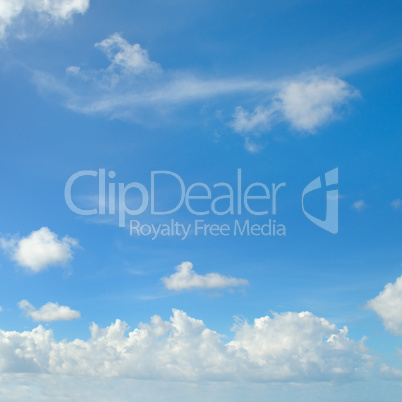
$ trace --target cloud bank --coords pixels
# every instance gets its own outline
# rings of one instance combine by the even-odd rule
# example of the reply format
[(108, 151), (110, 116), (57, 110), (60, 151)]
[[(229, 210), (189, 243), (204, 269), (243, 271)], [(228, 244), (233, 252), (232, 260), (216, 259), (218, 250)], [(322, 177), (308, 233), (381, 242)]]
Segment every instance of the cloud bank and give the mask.
[(35, 309), (27, 300), (23, 300), (18, 303), (19, 308), (24, 311), (26, 315), (30, 317), (36, 322), (43, 322), (66, 321), (70, 321), (74, 319), (79, 319), (81, 316), (79, 311), (75, 311), (70, 308), (66, 306), (59, 306), (58, 303), (54, 303), (50, 302), (41, 307), (39, 310)]
[(339, 329), (327, 321), (308, 312), (275, 314), (257, 319), (251, 324), (246, 323), (235, 328), (234, 341), (223, 343), (221, 335), (206, 327), (202, 321), (189, 317), (184, 311), (174, 310), (170, 321), (164, 321), (158, 316), (152, 317), (150, 324), (143, 324), (126, 335), (127, 324), (119, 320), (103, 329), (94, 324), (90, 327), (91, 337), (87, 341), (76, 339), (71, 342), (64, 341), (56, 342), (51, 331), (39, 326), (31, 331), (21, 332), (0, 331), (0, 373), (36, 373), (59, 374), (72, 376), (119, 377), (142, 379), (158, 379), (188, 381), (202, 380), (221, 381), (293, 381), (297, 382), (351, 380), (359, 378), (359, 372), (365, 368), (370, 358), (362, 341), (356, 342), (347, 337), (347, 328)]
[(193, 269), (193, 264), (190, 262), (183, 262), (175, 268), (177, 272), (169, 276), (161, 279), (167, 289), (179, 291), (180, 290), (205, 289), (218, 289), (229, 288), (248, 285), (248, 281), (244, 279), (238, 279), (236, 278), (223, 276), (217, 273), (209, 273), (205, 275), (198, 275)]
[(0, 39), (4, 39), (7, 36), (9, 28), (15, 24), (25, 16), (35, 16), (43, 22), (44, 21), (49, 20), (55, 23), (68, 20), (75, 14), (84, 14), (89, 7), (90, 0), (0, 0)]
[(34, 231), (28, 236), (24, 238), (15, 237), (11, 238), (0, 237), (0, 245), (10, 256), (17, 264), (35, 273), (45, 270), (50, 266), (55, 265), (65, 265), (72, 257), (72, 248), (78, 246), (78, 241), (68, 236), (63, 237), (60, 241), (56, 233), (51, 232), (47, 227), (43, 227), (37, 231)]

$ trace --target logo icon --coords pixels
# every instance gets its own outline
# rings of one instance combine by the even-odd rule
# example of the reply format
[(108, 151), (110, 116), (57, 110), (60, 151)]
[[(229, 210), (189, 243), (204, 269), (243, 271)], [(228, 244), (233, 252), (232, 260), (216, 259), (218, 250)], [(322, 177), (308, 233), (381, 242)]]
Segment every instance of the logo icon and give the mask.
[[(322, 220), (313, 216), (306, 211), (304, 205), (304, 197), (311, 192), (322, 188), (321, 177), (317, 177), (306, 186), (302, 194), (302, 208), (305, 215), (309, 220), (319, 227), (333, 234), (338, 234), (338, 189), (326, 190), (326, 215), (325, 220)], [(326, 187), (338, 184), (338, 168), (337, 168), (325, 173), (325, 185)]]

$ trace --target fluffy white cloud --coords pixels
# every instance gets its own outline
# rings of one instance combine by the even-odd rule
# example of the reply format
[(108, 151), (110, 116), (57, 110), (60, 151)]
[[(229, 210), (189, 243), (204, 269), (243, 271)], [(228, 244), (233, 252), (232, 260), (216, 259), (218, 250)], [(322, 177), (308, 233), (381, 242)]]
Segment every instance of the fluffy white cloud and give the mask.
[(18, 303), (19, 308), (24, 311), (27, 316), (31, 317), (34, 321), (39, 322), (69, 321), (75, 319), (79, 319), (81, 316), (79, 311), (72, 310), (70, 307), (64, 306), (59, 306), (58, 303), (54, 303), (50, 302), (41, 307), (39, 310), (35, 309), (27, 300), (23, 300)]
[(316, 129), (328, 123), (337, 117), (336, 109), (346, 103), (352, 98), (358, 96), (358, 92), (345, 82), (337, 77), (331, 77), (325, 78), (317, 77), (313, 77), (306, 80), (288, 82), (283, 85), (283, 89), (278, 93), (279, 108), (285, 120), (289, 122), (294, 129), (305, 132), (314, 133)]
[(388, 283), (380, 294), (376, 297), (368, 302), (367, 306), (378, 314), (381, 318), (386, 329), (391, 332), (397, 335), (402, 335), (402, 276), (397, 279), (395, 283)]
[(56, 342), (51, 331), (39, 326), (31, 331), (22, 332), (0, 331), (0, 373), (33, 372), (79, 376), (124, 377), (146, 379), (236, 381), (295, 381), (300, 382), (357, 378), (370, 359), (362, 342), (355, 342), (347, 337), (347, 328), (339, 329), (325, 320), (310, 313), (287, 313), (256, 319), (253, 324), (244, 324), (236, 327), (233, 341), (224, 344), (220, 335), (207, 327), (202, 321), (190, 317), (182, 311), (174, 310), (170, 321), (164, 321), (158, 316), (152, 317), (150, 324), (143, 324), (126, 335), (128, 325), (119, 320), (102, 330), (95, 323), (91, 327), (91, 338), (87, 341), (76, 339), (71, 342), (64, 341)]
[(11, 255), (11, 257), (17, 264), (34, 272), (39, 272), (46, 269), (49, 265), (62, 265), (69, 261), (72, 257), (72, 247), (78, 246), (78, 241), (67, 236), (59, 240), (58, 236), (46, 227), (43, 227), (37, 231), (33, 231), (29, 236), (20, 239), (16, 237), (10, 239), (4, 238), (0, 238), (0, 246)]
[(36, 14), (43, 18), (44, 17), (52, 20), (56, 22), (70, 19), (75, 13), (84, 14), (89, 6), (90, 0), (0, 0), (0, 39), (4, 38), (7, 34), (7, 30), (17, 19), (25, 14), (25, 13)]
[(175, 268), (177, 272), (168, 277), (162, 278), (163, 282), (167, 289), (174, 290), (208, 289), (229, 288), (239, 286), (244, 286), (248, 284), (248, 280), (223, 276), (217, 273), (209, 273), (205, 275), (198, 275), (193, 269), (193, 264), (190, 262), (183, 262)]
[(359, 212), (365, 209), (366, 208), (366, 204), (364, 200), (360, 200), (355, 202), (352, 204), (352, 209), (353, 209)]
[(314, 76), (307, 79), (303, 78), (298, 80), (290, 81), (285, 81), (279, 84), (279, 90), (272, 94), (270, 105), (264, 106), (258, 105), (252, 113), (239, 106), (236, 108), (231, 125), (235, 132), (255, 135), (265, 131), (269, 131), (273, 125), (283, 121), (287, 122), (295, 130), (307, 133), (314, 134), (318, 128), (330, 122), (338, 117), (338, 109), (345, 104), (352, 98), (358, 96), (358, 92), (345, 82), (336, 77), (324, 77)]

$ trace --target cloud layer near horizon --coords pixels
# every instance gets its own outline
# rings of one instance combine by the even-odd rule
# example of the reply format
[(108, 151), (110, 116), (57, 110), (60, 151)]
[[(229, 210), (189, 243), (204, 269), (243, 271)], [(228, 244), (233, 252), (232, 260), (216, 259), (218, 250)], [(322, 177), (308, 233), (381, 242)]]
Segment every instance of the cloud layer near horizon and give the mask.
[(251, 324), (245, 323), (236, 327), (233, 341), (224, 344), (221, 335), (206, 327), (202, 321), (189, 317), (184, 311), (174, 310), (170, 321), (164, 321), (158, 316), (152, 316), (150, 324), (143, 324), (126, 335), (127, 324), (119, 320), (103, 329), (93, 323), (91, 327), (91, 338), (87, 341), (77, 339), (71, 342), (64, 341), (56, 342), (51, 331), (39, 326), (31, 331), (17, 332), (0, 331), (0, 373), (48, 373), (74, 376), (123, 377), (142, 379), (236, 381), (293, 381), (300, 382), (342, 380), (351, 380), (359, 378), (359, 371), (365, 368), (370, 358), (362, 341), (355, 342), (347, 337), (347, 328), (339, 329), (327, 321), (308, 312), (275, 314), (257, 319)]

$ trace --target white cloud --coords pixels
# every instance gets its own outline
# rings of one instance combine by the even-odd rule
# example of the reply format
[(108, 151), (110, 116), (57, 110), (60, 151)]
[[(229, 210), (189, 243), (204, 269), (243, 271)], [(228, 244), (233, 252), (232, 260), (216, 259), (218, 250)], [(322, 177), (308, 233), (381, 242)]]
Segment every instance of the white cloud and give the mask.
[(88, 9), (90, 0), (0, 0), (0, 39), (6, 38), (8, 29), (21, 17), (26, 14), (34, 14), (42, 18), (46, 18), (56, 22), (70, 19), (75, 13), (84, 14)]
[(162, 115), (170, 108), (187, 104), (230, 95), (255, 93), (264, 95), (278, 88), (278, 83), (260, 80), (228, 79), (201, 79), (187, 72), (177, 71), (163, 71), (159, 64), (150, 60), (147, 51), (138, 44), (132, 45), (119, 34), (116, 33), (95, 45), (105, 53), (111, 63), (106, 69), (92, 70), (84, 70), (77, 66), (71, 66), (66, 68), (67, 82), (63, 82), (48, 74), (41, 72), (35, 72), (33, 79), (39, 89), (54, 92), (66, 99), (66, 106), (74, 111), (87, 114), (101, 113), (111, 117), (122, 117), (137, 120), (142, 111), (146, 109)]
[(3, 309), (0, 305), (0, 312), (4, 311), (3, 310)]
[(235, 108), (235, 111), (231, 125), (234, 130), (239, 133), (247, 133), (251, 131), (258, 132), (262, 131), (266, 131), (270, 129), (275, 112), (275, 108), (258, 106), (255, 108), (254, 112), (250, 112), (246, 110), (243, 107), (239, 106)]
[(59, 306), (58, 303), (54, 303), (50, 302), (41, 307), (39, 310), (35, 309), (27, 300), (23, 300), (18, 303), (19, 308), (24, 311), (27, 316), (31, 317), (34, 321), (39, 322), (69, 321), (75, 319), (79, 319), (81, 316), (79, 311), (72, 310), (70, 307), (64, 306)]
[(400, 209), (402, 205), (402, 200), (400, 199), (396, 199), (391, 202), (391, 206), (396, 210)]
[(272, 94), (270, 103), (266, 106), (258, 105), (252, 113), (240, 106), (236, 107), (231, 126), (235, 132), (255, 135), (265, 131), (271, 130), (272, 126), (283, 121), (287, 122), (295, 130), (306, 133), (315, 134), (317, 129), (335, 119), (339, 116), (338, 109), (360, 94), (348, 84), (337, 77), (326, 77), (313, 76), (291, 81), (280, 82), (278, 91)]
[[(141, 75), (141, 80), (146, 80), (153, 77), (157, 73), (162, 71), (159, 64), (150, 60), (147, 50), (141, 48), (141, 44), (134, 44), (132, 45), (119, 34), (117, 33), (94, 45), (103, 52), (109, 60), (110, 64), (107, 68), (98, 70), (83, 70), (78, 66), (70, 66), (66, 68), (67, 77), (73, 78), (77, 78), (92, 85), (94, 90), (99, 90), (111, 100), (101, 99), (99, 106), (92, 105), (91, 108), (107, 110), (109, 102), (113, 102), (113, 108), (118, 108), (118, 101), (116, 104), (116, 95), (122, 90), (126, 90), (128, 86), (139, 85), (142, 81), (135, 80)], [(99, 96), (97, 96), (97, 101), (99, 101)], [(73, 103), (78, 100), (76, 98)]]
[(245, 145), (244, 145), (246, 150), (251, 153), (257, 153), (261, 151), (264, 147), (264, 145), (258, 144), (253, 140), (255, 139), (250, 139), (249, 137), (245, 137)]
[(163, 71), (159, 64), (150, 60), (148, 53), (140, 44), (131, 44), (119, 34), (117, 33), (94, 45), (108, 57), (110, 65), (104, 69), (92, 70), (84, 70), (77, 66), (71, 66), (66, 69), (66, 81), (59, 81), (50, 75), (40, 72), (34, 73), (34, 82), (40, 89), (55, 92), (65, 99), (65, 105), (76, 112), (88, 114), (102, 114), (114, 118), (130, 119), (140, 124), (153, 125), (164, 120), (176, 108), (182, 108), (197, 102), (215, 101), (225, 97), (232, 104), (249, 103), (250, 97), (257, 105), (251, 112), (242, 106), (236, 106), (229, 125), (236, 132), (247, 138), (246, 148), (251, 152), (257, 152), (259, 148), (251, 145), (250, 137), (272, 130), (275, 125), (284, 122), (296, 130), (304, 133), (315, 134), (318, 129), (341, 116), (342, 109), (353, 98), (359, 96), (359, 92), (346, 82), (336, 77), (318, 73), (306, 75), (291, 80), (283, 78), (271, 81), (261, 80), (248, 80), (239, 78), (223, 79), (202, 79), (183, 71)]
[(382, 364), (380, 368), (381, 377), (387, 380), (402, 380), (402, 369), (401, 369), (390, 367), (386, 364)]
[(167, 289), (174, 290), (208, 289), (229, 288), (239, 286), (244, 286), (248, 284), (248, 280), (223, 276), (217, 273), (209, 273), (205, 275), (198, 275), (193, 269), (193, 264), (190, 262), (183, 262), (175, 268), (177, 272), (168, 277), (162, 278), (163, 282)]
[(123, 38), (120, 34), (116, 33), (108, 38), (94, 45), (103, 51), (111, 62), (111, 64), (107, 69), (112, 70), (118, 68), (122, 68), (124, 72), (134, 74), (156, 72), (160, 71), (160, 67), (157, 63), (150, 61), (147, 50), (141, 48), (140, 44), (136, 44), (130, 45), (128, 41)]
[(34, 272), (39, 272), (52, 265), (63, 265), (72, 258), (72, 247), (78, 246), (78, 241), (67, 236), (59, 240), (58, 236), (46, 227), (43, 227), (37, 231), (33, 231), (29, 236), (20, 239), (16, 237), (9, 239), (2, 237), (0, 240), (0, 246), (9, 253), (11, 257), (17, 264)]
[[(117, 94), (120, 90), (127, 89), (127, 86), (139, 85), (138, 76), (143, 80), (151, 78), (157, 73), (162, 71), (158, 64), (150, 60), (147, 50), (141, 48), (141, 44), (134, 44), (132, 45), (119, 34), (117, 33), (94, 45), (103, 52), (109, 60), (110, 64), (107, 68), (98, 70), (83, 70), (78, 66), (67, 66), (66, 73), (69, 78), (76, 78), (91, 83), (95, 89), (99, 90), (108, 96)], [(107, 107), (108, 100), (102, 99), (102, 109)], [(115, 103), (113, 107), (118, 107)]]
[(323, 78), (314, 76), (306, 80), (288, 82), (284, 84), (282, 90), (278, 93), (279, 108), (285, 120), (289, 122), (294, 129), (310, 133), (315, 133), (316, 129), (328, 123), (337, 118), (337, 108), (345, 104), (352, 98), (358, 96), (358, 92), (344, 81), (336, 77), (331, 77)]
[(347, 337), (347, 328), (339, 329), (324, 319), (315, 316), (311, 313), (287, 313), (256, 319), (253, 324), (244, 324), (235, 329), (234, 340), (224, 344), (221, 335), (206, 327), (202, 321), (190, 317), (182, 311), (174, 310), (170, 321), (164, 321), (158, 316), (152, 317), (150, 324), (143, 324), (126, 335), (127, 324), (119, 320), (102, 330), (94, 323), (91, 327), (91, 338), (86, 341), (76, 339), (70, 343), (65, 340), (56, 343), (52, 331), (39, 326), (30, 332), (0, 331), (0, 373), (15, 373), (32, 372), (67, 375), (77, 377), (90, 376), (189, 381), (200, 380), (225, 381), (290, 381), (301, 382), (343, 379), (353, 380), (359, 377), (359, 372), (365, 368), (370, 359), (362, 342), (355, 342)]
[(367, 307), (376, 312), (381, 318), (386, 329), (391, 332), (397, 335), (402, 335), (402, 276), (397, 279), (395, 283), (388, 283), (379, 295), (367, 303)]
[(352, 209), (353, 209), (359, 212), (365, 209), (366, 208), (366, 204), (364, 200), (360, 200), (355, 202), (352, 204)]

